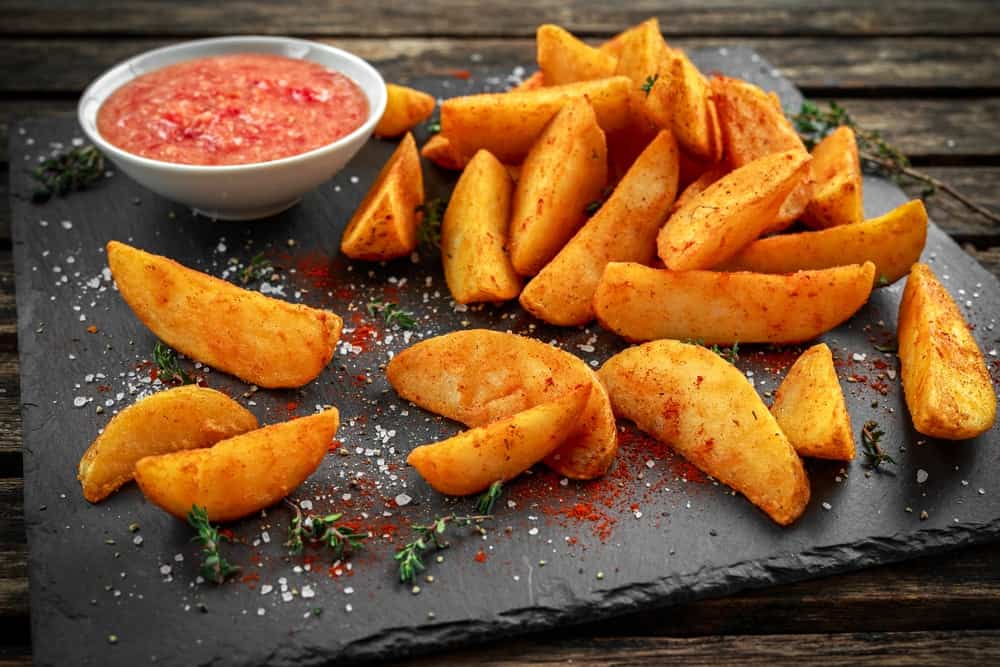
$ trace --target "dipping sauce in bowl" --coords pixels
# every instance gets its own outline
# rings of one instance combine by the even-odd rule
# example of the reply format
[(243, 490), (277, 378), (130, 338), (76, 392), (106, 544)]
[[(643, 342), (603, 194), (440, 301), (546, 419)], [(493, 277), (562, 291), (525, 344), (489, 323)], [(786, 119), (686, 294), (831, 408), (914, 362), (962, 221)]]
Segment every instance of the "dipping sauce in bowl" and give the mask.
[(240, 165), (266, 162), (305, 153), (332, 143), (363, 125), (369, 116), (367, 96), (351, 78), (317, 63), (270, 54), (243, 53), (202, 58), (173, 64), (137, 77), (112, 93), (97, 112), (97, 129), (106, 141), (126, 152), (159, 161), (195, 165)]

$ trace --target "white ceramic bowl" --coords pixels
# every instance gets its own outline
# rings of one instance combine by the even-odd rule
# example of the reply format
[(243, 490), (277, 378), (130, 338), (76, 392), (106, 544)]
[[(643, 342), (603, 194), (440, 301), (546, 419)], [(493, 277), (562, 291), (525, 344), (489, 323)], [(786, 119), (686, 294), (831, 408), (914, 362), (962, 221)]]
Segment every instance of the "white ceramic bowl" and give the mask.
[[(363, 59), (340, 49), (310, 41), (279, 37), (240, 36), (190, 41), (146, 52), (115, 66), (96, 79), (84, 92), (78, 106), (78, 119), (89, 139), (122, 171), (152, 191), (186, 205), (209, 217), (232, 220), (256, 219), (275, 214), (295, 204), (301, 196), (336, 174), (360, 149), (370, 136), (386, 105), (387, 95), (385, 84), (379, 73)], [(356, 130), (332, 143), (305, 153), (267, 162), (242, 165), (208, 166), (171, 163), (138, 156), (111, 145), (98, 132), (96, 122), (98, 109), (115, 90), (138, 76), (174, 63), (210, 56), (249, 52), (274, 54), (316, 62), (346, 75), (356, 82), (367, 97), (370, 113), (368, 119)]]

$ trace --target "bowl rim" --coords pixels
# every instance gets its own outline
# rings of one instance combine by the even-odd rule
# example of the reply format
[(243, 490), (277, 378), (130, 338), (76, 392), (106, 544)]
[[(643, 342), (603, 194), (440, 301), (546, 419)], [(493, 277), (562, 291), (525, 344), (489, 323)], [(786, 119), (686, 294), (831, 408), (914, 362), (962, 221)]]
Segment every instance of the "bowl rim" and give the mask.
[[(385, 110), (388, 94), (385, 82), (378, 70), (366, 60), (346, 50), (311, 40), (281, 36), (241, 35), (183, 41), (139, 53), (110, 67), (98, 76), (86, 87), (77, 104), (77, 120), (86, 135), (104, 153), (116, 158), (126, 160), (144, 168), (165, 169), (202, 174), (232, 174), (236, 172), (264, 170), (280, 166), (294, 165), (335, 151), (361, 137), (371, 134)], [(332, 142), (305, 152), (269, 161), (227, 165), (201, 165), (172, 162), (145, 157), (117, 147), (103, 137), (96, 126), (96, 110), (93, 128), (87, 120), (89, 103), (98, 96), (92, 91), (105, 85), (108, 79), (130, 69), (139, 61), (154, 56), (211, 45), (232, 45), (233, 49), (227, 53), (252, 53), (251, 45), (263, 43), (298, 46), (320, 49), (351, 62), (369, 73), (379, 85), (372, 91), (353, 78), (349, 77), (365, 94), (369, 103), (369, 116), (358, 128)], [(100, 100), (102, 105), (113, 93), (136, 77), (132, 76), (129, 80), (115, 87)], [(194, 56), (190, 58), (181, 58), (178, 62), (213, 56)], [(305, 55), (297, 59), (316, 62)]]

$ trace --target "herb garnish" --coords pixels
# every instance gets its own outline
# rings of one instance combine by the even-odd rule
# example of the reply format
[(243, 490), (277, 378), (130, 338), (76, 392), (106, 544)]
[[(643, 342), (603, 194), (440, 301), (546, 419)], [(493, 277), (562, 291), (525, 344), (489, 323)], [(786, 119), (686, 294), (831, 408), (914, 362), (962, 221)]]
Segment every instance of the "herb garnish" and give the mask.
[(799, 112), (790, 119), (809, 150), (839, 126), (848, 126), (854, 131), (861, 159), (868, 168), (889, 176), (899, 183), (909, 180), (923, 184), (924, 189), (921, 195), (924, 199), (939, 190), (957, 200), (971, 210), (994, 222), (1000, 223), (1000, 215), (974, 202), (950, 185), (912, 167), (908, 158), (897, 148), (886, 141), (879, 132), (861, 128), (845, 109), (831, 100), (828, 110), (823, 110), (814, 102), (804, 101)]
[(344, 524), (337, 524), (343, 517), (343, 513), (335, 513), (324, 515), (308, 514), (304, 516), (298, 504), (286, 499), (286, 503), (296, 511), (290, 525), (288, 539), (285, 544), (291, 554), (299, 554), (303, 551), (305, 542), (326, 545), (332, 550), (336, 559), (340, 559), (347, 553), (363, 548), (363, 541), (369, 537), (367, 533), (359, 532)]
[(193, 505), (187, 516), (187, 521), (199, 534), (192, 539), (201, 542), (203, 550), (203, 558), (200, 571), (201, 575), (208, 581), (218, 584), (224, 583), (226, 579), (237, 574), (241, 571), (240, 567), (229, 563), (219, 552), (219, 544), (224, 538), (219, 532), (209, 521), (206, 508)]
[(422, 220), (417, 232), (419, 242), (440, 246), (441, 236), (441, 227), (446, 209), (448, 204), (447, 200), (440, 198), (433, 198), (416, 207), (417, 213), (422, 214)]
[(503, 480), (497, 480), (477, 499), (476, 506), (476, 511), (485, 516), (491, 514), (496, 503), (502, 494), (503, 484)]
[(31, 171), (32, 177), (41, 184), (33, 193), (32, 197), (35, 202), (41, 203), (49, 200), (53, 195), (64, 196), (70, 192), (84, 189), (95, 183), (103, 177), (105, 170), (104, 156), (94, 145), (89, 145), (76, 147), (69, 151), (60, 153), (43, 161)]
[(885, 353), (894, 353), (898, 352), (898, 344), (894, 342), (883, 344), (874, 344), (874, 347), (877, 351)]
[(270, 260), (266, 259), (263, 252), (259, 252), (244, 267), (240, 274), (240, 284), (245, 286), (251, 282), (261, 278), (274, 268)]
[(441, 132), (441, 124), (439, 120), (429, 121), (425, 126), (428, 134), (432, 135), (437, 134)]
[(867, 460), (866, 464), (874, 470), (878, 470), (882, 464), (896, 464), (895, 460), (882, 449), (880, 443), (884, 433), (876, 422), (872, 421), (866, 421), (863, 426), (861, 432), (864, 454)]
[(194, 384), (195, 382), (188, 373), (181, 368), (173, 350), (159, 341), (156, 342), (153, 353), (154, 362), (157, 367), (157, 376), (163, 383), (178, 382), (181, 384)]
[(401, 309), (398, 304), (375, 299), (371, 301), (366, 305), (366, 309), (369, 315), (373, 316), (377, 314), (381, 315), (387, 325), (396, 325), (402, 329), (413, 329), (416, 325), (416, 319), (412, 312)]
[(659, 73), (648, 76), (645, 81), (641, 87), (641, 90), (646, 94), (647, 98), (658, 79)]
[(705, 344), (703, 340), (699, 339), (692, 339), (688, 338), (681, 341), (682, 342), (688, 344), (701, 346), (707, 348), (733, 365), (739, 360), (739, 345), (738, 341), (733, 343), (731, 347), (727, 348), (723, 348), (716, 344), (709, 346)]
[(602, 191), (599, 198), (588, 203), (585, 208), (585, 214), (589, 217), (593, 216), (604, 204), (613, 191), (613, 186), (606, 186)]
[(422, 557), (425, 552), (431, 548), (442, 549), (449, 547), (449, 543), (442, 540), (442, 536), (449, 525), (457, 527), (471, 526), (481, 534), (486, 532), (480, 524), (485, 521), (494, 518), (489, 514), (471, 515), (460, 515), (451, 514), (446, 516), (437, 518), (427, 525), (413, 525), (412, 530), (417, 534), (417, 538), (401, 548), (395, 553), (394, 558), (399, 564), (399, 571), (400, 581), (414, 583), (418, 574), (426, 568)]

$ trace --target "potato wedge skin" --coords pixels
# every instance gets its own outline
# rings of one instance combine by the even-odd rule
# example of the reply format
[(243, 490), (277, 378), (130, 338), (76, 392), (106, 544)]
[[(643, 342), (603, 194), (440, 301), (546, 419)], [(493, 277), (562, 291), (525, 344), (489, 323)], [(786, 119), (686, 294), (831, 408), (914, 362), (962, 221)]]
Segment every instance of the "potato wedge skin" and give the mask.
[(506, 168), (487, 151), (482, 150), (475, 155), (463, 172), (452, 193), (441, 228), (441, 250), (445, 279), (456, 303), (497, 302), (515, 298), (521, 290), (521, 278), (516, 274), (505, 249), (513, 189), (513, 182)]
[(686, 186), (677, 198), (671, 208), (670, 216), (689, 205), (692, 200), (699, 195), (706, 189), (728, 173), (727, 167), (723, 164), (719, 164), (708, 169), (702, 173), (694, 180)]
[(317, 469), (327, 452), (339, 424), (339, 415), (336, 409), (329, 409), (324, 412), (265, 427), (224, 440), (207, 449), (196, 449), (143, 458), (136, 464), (136, 480), (146, 498), (174, 516), (184, 519), (194, 504), (206, 508), (210, 520), (222, 522), (234, 520), (255, 513), (279, 501), (297, 487)]
[(642, 430), (671, 446), (700, 469), (741, 493), (780, 525), (789, 525), (803, 513), (810, 498), (809, 483), (801, 460), (751, 385), (739, 370), (708, 349), (671, 340), (661, 340), (627, 349), (611, 358), (598, 371), (598, 376), (607, 389), (616, 415), (633, 421)]
[(434, 97), (424, 92), (396, 84), (387, 83), (387, 101), (385, 110), (374, 130), (375, 137), (397, 137), (411, 130), (420, 123), (428, 119), (433, 112), (436, 102)]
[(400, 396), (428, 410), (473, 427), (485, 425), (551, 400), (575, 386), (589, 382), (593, 389), (587, 405), (563, 444), (544, 462), (559, 474), (574, 479), (591, 479), (604, 475), (618, 451), (617, 431), (607, 394), (591, 369), (578, 357), (537, 340), (517, 335), (486, 330), (462, 330), (422, 341), (397, 354), (386, 368), (387, 377)]
[(469, 158), (459, 153), (452, 142), (444, 134), (438, 133), (429, 138), (420, 151), (421, 156), (444, 169), (460, 171), (468, 164)]
[(514, 193), (510, 227), (510, 258), (515, 270), (522, 275), (534, 275), (553, 258), (585, 221), (587, 204), (599, 198), (607, 179), (607, 150), (604, 133), (600, 128), (593, 110), (586, 99), (578, 98), (569, 101), (546, 128), (525, 159)]
[(653, 93), (661, 96), (663, 107), (670, 109), (671, 128), (679, 144), (683, 149), (699, 159), (714, 163), (722, 159), (722, 138), (718, 115), (708, 82), (683, 52), (675, 50), (670, 53), (668, 63), (664, 65), (668, 85), (654, 87)]
[(271, 298), (183, 266), (167, 258), (142, 251), (112, 240), (107, 246), (108, 263), (121, 295), (140, 321), (165, 343), (188, 356), (258, 386), (272, 388), (299, 387), (317, 378), (332, 357), (342, 329), (342, 319), (333, 313)]
[(847, 410), (842, 389), (836, 374), (831, 351), (826, 344), (820, 343), (804, 351), (790, 369), (776, 392), (771, 411), (789, 441), (800, 456), (845, 461), (853, 460), (856, 452), (850, 416)]
[(628, 92), (632, 83), (626, 77), (617, 76), (608, 78), (518, 92), (481, 94), (447, 99), (441, 106), (442, 132), (453, 142), (460, 153), (470, 155), (484, 148), (506, 164), (520, 164), (548, 123), (569, 99), (585, 97), (590, 101), (602, 129), (607, 132), (624, 128), (629, 120)]
[(559, 85), (610, 77), (615, 73), (617, 58), (586, 44), (559, 26), (544, 23), (536, 30), (537, 61), (546, 85)]
[(866, 303), (872, 289), (875, 267), (870, 263), (783, 275), (662, 270), (631, 263), (609, 263), (594, 297), (595, 314), (602, 326), (632, 341), (661, 339), (700, 340), (707, 344), (738, 343), (794, 343), (808, 341), (844, 322)]
[(536, 71), (531, 75), (509, 91), (507, 92), (521, 92), (538, 89), (550, 84), (547, 83), (545, 79), (542, 71)]
[(466, 431), (446, 440), (418, 447), (411, 451), (407, 460), (434, 489), (448, 495), (468, 495), (482, 491), (498, 480), (506, 481), (515, 477), (556, 450), (565, 439), (586, 404), (591, 391), (590, 384), (584, 384), (555, 399), (496, 422)]
[(972, 438), (990, 429), (996, 418), (996, 396), (985, 360), (958, 307), (928, 265), (917, 263), (911, 270), (901, 300), (897, 329), (902, 384), (906, 401), (916, 430), (931, 437), (953, 440)]
[(671, 109), (666, 105), (667, 99), (656, 91), (667, 86), (670, 50), (663, 39), (657, 18), (652, 18), (623, 33), (616, 66), (616, 74), (628, 77), (632, 82), (630, 93), (630, 105), (632, 117), (636, 121), (643, 118), (658, 128), (667, 129), (671, 127)]
[(209, 447), (219, 441), (258, 428), (256, 416), (221, 392), (193, 385), (172, 388), (153, 394), (128, 407), (115, 416), (93, 442), (80, 460), (78, 474), (85, 500), (98, 503), (133, 478), (136, 462), (143, 457), (182, 450)]
[(341, 252), (353, 259), (379, 261), (408, 256), (418, 245), (417, 230), (419, 222), (417, 209), (424, 201), (423, 175), (413, 134), (407, 133), (382, 169), (363, 200), (347, 224), (341, 239)]
[(657, 241), (658, 254), (668, 268), (680, 271), (712, 268), (724, 262), (755, 240), (768, 228), (791, 191), (796, 187), (807, 171), (810, 158), (807, 152), (794, 150), (769, 155), (731, 172), (712, 184), (674, 213), (660, 231)]
[(926, 241), (928, 218), (922, 201), (918, 199), (906, 203), (884, 215), (864, 222), (833, 227), (821, 230), (779, 235), (755, 241), (717, 268), (726, 271), (748, 271), (764, 273), (788, 273), (801, 270), (820, 269), (850, 264), (860, 264), (870, 260), (876, 267), (876, 279), (880, 285), (893, 283), (907, 275), (913, 265), (918, 261)]
[(665, 130), (660, 132), (638, 158), (603, 205), (549, 263), (528, 283), (520, 297), (521, 305), (536, 317), (550, 323), (564, 326), (582, 324), (594, 319), (593, 297), (605, 266), (611, 261), (627, 261), (647, 263), (653, 258), (654, 241), (676, 195), (678, 178), (678, 149), (671, 132)]
[(863, 179), (857, 144), (854, 132), (849, 126), (841, 126), (816, 145), (812, 152), (811, 175), (813, 183), (812, 197), (801, 217), (803, 224), (814, 229), (824, 229), (841, 225), (858, 223), (864, 220), (863, 199)]

